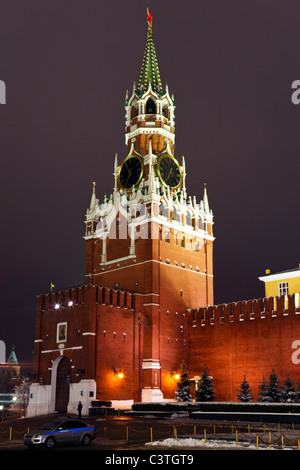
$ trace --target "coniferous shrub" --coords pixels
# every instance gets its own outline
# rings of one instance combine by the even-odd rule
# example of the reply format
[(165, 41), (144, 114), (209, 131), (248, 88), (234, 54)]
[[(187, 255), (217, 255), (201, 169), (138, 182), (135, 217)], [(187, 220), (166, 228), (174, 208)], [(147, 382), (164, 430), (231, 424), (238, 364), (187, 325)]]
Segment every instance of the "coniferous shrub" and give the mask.
[(175, 400), (181, 402), (190, 402), (192, 401), (192, 397), (190, 393), (191, 382), (189, 379), (185, 364), (183, 362), (181, 371), (180, 380), (177, 384), (177, 387), (175, 391)]
[(270, 398), (270, 402), (277, 403), (281, 401), (281, 397), (282, 393), (280, 389), (279, 383), (277, 375), (273, 368), (273, 370), (269, 377), (269, 381), (268, 386), (267, 393)]
[(286, 403), (292, 403), (296, 401), (296, 393), (294, 385), (289, 376), (288, 376), (284, 383), (285, 386), (282, 392), (282, 401)]
[(244, 374), (244, 378), (240, 386), (239, 395), (238, 393), (237, 398), (242, 402), (248, 402), (252, 400), (254, 398), (252, 394), (251, 395), (251, 390), (249, 384), (246, 379), (246, 377)]
[(203, 372), (201, 376), (198, 390), (196, 390), (195, 394), (195, 398), (196, 402), (209, 402), (214, 400), (213, 380), (211, 376), (209, 376), (205, 365), (204, 366)]
[(268, 394), (268, 386), (265, 380), (264, 374), (263, 376), (263, 380), (259, 387), (258, 402), (264, 403), (268, 402), (272, 401), (271, 400)]

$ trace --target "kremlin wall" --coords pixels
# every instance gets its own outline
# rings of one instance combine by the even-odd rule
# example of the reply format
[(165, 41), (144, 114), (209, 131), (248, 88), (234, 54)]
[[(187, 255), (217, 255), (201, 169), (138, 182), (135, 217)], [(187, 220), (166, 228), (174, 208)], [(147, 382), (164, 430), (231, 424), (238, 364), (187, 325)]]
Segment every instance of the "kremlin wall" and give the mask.
[[(175, 373), (180, 372), (181, 364), (185, 362), (191, 378), (201, 375), (204, 363), (213, 380), (216, 401), (235, 401), (240, 384), (245, 373), (255, 399), (264, 374), (266, 380), (273, 368), (282, 382), (289, 376), (297, 384), (300, 359), (300, 339), (295, 332), (300, 329), (300, 301), (298, 293), (288, 296), (265, 298), (186, 310), (160, 310), (160, 338), (159, 345), (160, 367), (157, 382), (165, 399), (174, 399), (176, 384)], [(143, 310), (144, 296), (136, 293), (89, 284), (38, 296), (36, 334), (42, 339), (36, 344), (35, 359), (43, 356), (44, 360), (33, 365), (43, 383), (51, 383), (51, 369), (48, 365), (57, 359), (61, 345), (71, 364), (70, 381), (74, 386), (84, 380), (89, 381), (95, 378), (97, 390), (92, 398), (100, 400), (112, 400), (116, 403), (132, 403), (140, 400), (143, 384), (141, 371), (143, 359), (144, 324), (147, 320)], [(57, 326), (63, 323), (68, 325), (67, 336), (58, 344)], [(120, 379), (117, 372), (121, 372), (124, 376)], [(47, 318), (46, 324), (41, 320)]]
[(236, 401), (239, 388), (245, 374), (256, 401), (263, 375), (266, 381), (274, 368), (282, 385), (289, 375), (295, 386), (299, 380), (300, 335), (296, 333), (300, 328), (300, 309), (299, 294), (280, 296), (232, 303), (197, 309), (190, 310), (188, 317), (188, 340), (187, 363), (192, 375), (198, 371), (200, 363), (205, 363), (210, 374), (213, 378), (216, 399), (222, 401)]

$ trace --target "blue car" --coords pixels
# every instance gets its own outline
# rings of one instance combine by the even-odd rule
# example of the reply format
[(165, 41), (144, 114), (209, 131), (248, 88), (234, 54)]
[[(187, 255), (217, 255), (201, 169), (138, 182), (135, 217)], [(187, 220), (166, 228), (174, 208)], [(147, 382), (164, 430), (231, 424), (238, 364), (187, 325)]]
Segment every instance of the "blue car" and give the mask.
[(95, 430), (95, 426), (91, 426), (81, 421), (73, 419), (69, 419), (65, 420), (56, 420), (47, 423), (38, 429), (25, 434), (23, 440), (24, 444), (29, 447), (33, 447), (43, 445), (47, 448), (52, 448), (57, 445), (68, 444), (76, 444), (89, 445), (96, 435)]

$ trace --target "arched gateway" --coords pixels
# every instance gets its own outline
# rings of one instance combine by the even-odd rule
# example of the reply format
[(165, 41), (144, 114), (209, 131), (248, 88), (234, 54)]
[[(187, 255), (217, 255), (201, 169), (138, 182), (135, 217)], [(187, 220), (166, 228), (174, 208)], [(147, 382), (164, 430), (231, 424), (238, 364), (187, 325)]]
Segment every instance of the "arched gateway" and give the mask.
[(53, 365), (52, 372), (51, 389), (52, 387), (52, 398), (55, 400), (54, 405), (55, 412), (63, 413), (67, 412), (70, 394), (70, 385), (71, 365), (70, 360), (65, 356), (61, 356), (56, 359)]

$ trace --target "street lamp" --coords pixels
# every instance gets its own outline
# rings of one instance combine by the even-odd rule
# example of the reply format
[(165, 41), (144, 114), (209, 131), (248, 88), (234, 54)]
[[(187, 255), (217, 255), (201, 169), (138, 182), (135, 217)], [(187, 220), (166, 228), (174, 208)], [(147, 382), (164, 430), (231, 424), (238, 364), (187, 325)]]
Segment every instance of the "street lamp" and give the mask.
[(174, 374), (174, 378), (177, 380), (179, 380), (180, 376), (178, 373), (174, 373), (171, 369), (170, 374), (171, 378)]
[(118, 376), (120, 379), (124, 377), (124, 375), (121, 370), (122, 369), (116, 370), (114, 367), (114, 376), (118, 375)]

